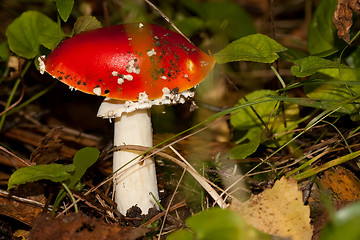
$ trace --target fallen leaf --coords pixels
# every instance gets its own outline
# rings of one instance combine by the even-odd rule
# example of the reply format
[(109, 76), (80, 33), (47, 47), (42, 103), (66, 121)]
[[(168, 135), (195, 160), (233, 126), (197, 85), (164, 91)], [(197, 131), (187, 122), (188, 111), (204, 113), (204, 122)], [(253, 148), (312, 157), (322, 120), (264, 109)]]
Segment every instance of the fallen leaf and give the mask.
[(91, 239), (102, 240), (111, 239), (134, 240), (145, 235), (149, 230), (149, 229), (138, 227), (139, 228), (121, 226), (120, 224), (107, 224), (103, 221), (99, 219), (89, 217), (82, 213), (71, 213), (64, 216), (57, 218), (52, 217), (50, 214), (42, 215), (35, 219), (34, 223), (29, 235), (29, 240), (47, 240), (51, 239), (62, 240), (87, 240)]
[(302, 192), (298, 190), (297, 182), (291, 179), (287, 179), (284, 177), (276, 182), (272, 189), (268, 189), (257, 195), (253, 195), (249, 200), (242, 202), (234, 200), (230, 208), (240, 213), (240, 214), (248, 224), (265, 233), (282, 237), (291, 237), (292, 240), (310, 240), (313, 234), (313, 230), (310, 221), (310, 209), (308, 206), (304, 206), (302, 199)]
[(30, 159), (31, 162), (35, 162), (37, 164), (47, 164), (52, 163), (59, 159), (60, 154), (59, 154), (62, 147), (62, 142), (60, 136), (62, 133), (62, 128), (60, 127), (56, 127), (58, 128), (51, 129), (41, 141), (40, 143), (33, 153), (31, 154)]
[(16, 230), (13, 235), (15, 238), (16, 236), (16, 239), (26, 240), (28, 238), (29, 232), (29, 231), (21, 229), (17, 230)]
[(12, 218), (24, 223), (30, 226), (32, 222), (36, 216), (42, 212), (43, 208), (42, 206), (35, 205), (30, 203), (30, 204), (24, 200), (20, 199), (16, 197), (12, 197), (8, 192), (0, 190), (0, 213), (1, 215), (5, 215)]
[(321, 182), (324, 188), (328, 189), (331, 193), (334, 200), (338, 200), (347, 202), (351, 202), (360, 199), (360, 180), (350, 171), (340, 166), (325, 171), (323, 176), (321, 178)]
[(349, 43), (350, 41), (350, 29), (353, 24), (353, 20), (352, 19), (353, 15), (353, 11), (357, 13), (360, 13), (360, 7), (357, 0), (339, 0), (336, 9), (334, 13), (333, 22), (335, 26), (338, 30), (337, 34), (339, 38), (343, 39), (345, 42)]

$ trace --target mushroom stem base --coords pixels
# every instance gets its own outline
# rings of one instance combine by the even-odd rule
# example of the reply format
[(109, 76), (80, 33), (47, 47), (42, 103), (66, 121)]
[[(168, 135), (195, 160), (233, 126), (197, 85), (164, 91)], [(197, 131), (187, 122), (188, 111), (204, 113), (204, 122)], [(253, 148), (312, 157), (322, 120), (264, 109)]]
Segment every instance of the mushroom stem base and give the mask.
[[(149, 209), (154, 207), (158, 208), (154, 197), (159, 200), (154, 160), (149, 158), (142, 162), (140, 157), (133, 161), (141, 152), (131, 151), (114, 151), (113, 162), (113, 169), (116, 173), (114, 178), (115, 200), (118, 209), (122, 214), (126, 215), (127, 210), (134, 206), (138, 207), (142, 210), (142, 214), (147, 214)], [(125, 113), (119, 118), (115, 119), (114, 128), (114, 146), (129, 145), (137, 145), (151, 147), (153, 146), (153, 135), (151, 123), (150, 111), (146, 109), (144, 110), (136, 110), (131, 113)]]

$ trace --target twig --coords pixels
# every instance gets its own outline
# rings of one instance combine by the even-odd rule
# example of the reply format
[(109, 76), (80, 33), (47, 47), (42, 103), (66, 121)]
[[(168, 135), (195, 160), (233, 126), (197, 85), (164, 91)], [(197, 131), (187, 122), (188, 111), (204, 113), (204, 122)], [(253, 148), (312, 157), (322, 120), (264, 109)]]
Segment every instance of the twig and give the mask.
[[(132, 145), (125, 145), (116, 147), (111, 151), (128, 150), (132, 150), (152, 153), (141, 160), (142, 161), (154, 155), (155, 154), (163, 157), (177, 164), (188, 171), (199, 183), (201, 186), (207, 190), (212, 189), (211, 195), (214, 199), (217, 204), (222, 208), (226, 208), (227, 205), (211, 186), (216, 186), (218, 189), (219, 187), (214, 184), (210, 181), (202, 177), (197, 171), (191, 170), (193, 169), (185, 164), (185, 163), (170, 155), (159, 151), (159, 149), (146, 147), (142, 146)], [(110, 181), (114, 178), (114, 175), (111, 176), (100, 183), (95, 187), (92, 188), (83, 195), (86, 196), (93, 192), (101, 186)], [(60, 213), (56, 217), (60, 216), (70, 209), (74, 204), (80, 201), (80, 198), (75, 201), (68, 206)], [(131, 168), (126, 169), (121, 171), (116, 174), (120, 174), (126, 171)]]
[(169, 17), (168, 17), (160, 10), (151, 2), (149, 0), (145, 0), (145, 2), (149, 5), (161, 15), (174, 29), (190, 43), (193, 44), (190, 40), (191, 39), (188, 39), (186, 35), (182, 33), (170, 19)]
[[(147, 147), (130, 145), (126, 145), (115, 147), (108, 152), (112, 152), (122, 150), (133, 150), (142, 151), (146, 153), (151, 153), (141, 160), (144, 160), (151, 157), (155, 155), (159, 155), (183, 166), (187, 168), (187, 166), (183, 163), (177, 159), (165, 153), (161, 152), (170, 146), (179, 142), (206, 129), (209, 127), (214, 125), (220, 121), (219, 119), (204, 127), (174, 141), (158, 149), (156, 148), (151, 148)], [(115, 177), (115, 173), (114, 172), (111, 176), (104, 180), (96, 186), (90, 189), (84, 194), (85, 196), (90, 194), (90, 193), (95, 191), (102, 186), (108, 182), (110, 182)], [(56, 216), (57, 217), (61, 216), (63, 214), (67, 211), (72, 207), (74, 203), (71, 203), (70, 205), (66, 207), (63, 211)], [(209, 181), (208, 184), (213, 186), (220, 190), (221, 190), (218, 186)], [(77, 199), (75, 203), (79, 202), (80, 200), (81, 199)], [(145, 155), (143, 154), (139, 154), (139, 157)], [(122, 172), (116, 172), (120, 174)], [(202, 177), (200, 174), (198, 176)], [(121, 171), (121, 169), (118, 170)], [(206, 178), (205, 181), (207, 180)]]
[[(1, 117), (0, 128), (1, 129), (6, 116), (5, 114), (16, 106), (20, 103), (24, 95), (25, 89), (23, 78), (25, 74), (29, 68), (32, 62), (30, 61), (26, 64), (24, 68), (22, 68), (22, 66), (19, 60), (19, 70), (21, 73), (17, 81), (16, 82), (12, 92), (8, 99), (8, 101), (5, 107), (5, 111), (4, 109), (0, 114)], [(17, 87), (20, 83), (22, 84), (22, 88), (20, 96), (16, 102), (11, 105), (10, 106), (13, 97), (15, 94), (16, 89), (17, 91)]]
[[(0, 189), (0, 196), (5, 197), (11, 198), (19, 202), (26, 203), (35, 206), (43, 208), (45, 207), (45, 204), (29, 199), (12, 195), (8, 192)], [(48, 210), (51, 211), (51, 206), (50, 207), (49, 205)]]
[(161, 236), (161, 234), (163, 230), (166, 220), (166, 218), (168, 214), (173, 200), (177, 192), (181, 182), (186, 172), (186, 170), (184, 169), (181, 176), (175, 189), (173, 194), (172, 195), (167, 208), (165, 212), (164, 218), (160, 229), (159, 234), (158, 240), (160, 240)]
[(10, 155), (24, 164), (28, 166), (33, 165), (29, 163), (19, 157), (8, 150), (4, 147), (0, 146), (0, 150), (4, 151), (5, 152)]
[[(158, 214), (143, 224), (141, 225), (145, 227), (151, 224), (157, 220), (159, 219), (166, 214), (166, 212), (162, 212)], [(182, 201), (176, 204), (171, 207), (170, 206), (169, 212), (171, 212), (179, 208), (186, 206), (185, 200), (182, 200)]]
[(216, 191), (209, 185), (207, 181), (204, 181), (205, 178), (201, 175), (188, 163), (184, 157), (180, 155), (178, 151), (176, 151), (172, 146), (168, 147), (180, 158), (188, 169), (186, 169), (198, 182), (209, 194), (221, 208), (226, 208), (227, 206), (226, 204)]

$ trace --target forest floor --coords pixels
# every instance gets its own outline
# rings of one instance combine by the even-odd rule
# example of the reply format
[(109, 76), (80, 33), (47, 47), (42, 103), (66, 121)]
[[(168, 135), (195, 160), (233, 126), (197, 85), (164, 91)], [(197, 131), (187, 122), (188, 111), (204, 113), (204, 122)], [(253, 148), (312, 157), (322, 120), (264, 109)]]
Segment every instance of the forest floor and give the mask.
[[(209, 195), (188, 173), (183, 177), (183, 169), (166, 156), (183, 157), (202, 175), (221, 189), (230, 186), (226, 181), (234, 176), (244, 179), (232, 194), (242, 200), (259, 196), (256, 201), (272, 197), (278, 193), (265, 191), (277, 188), (272, 179), (277, 179), (279, 172), (290, 172), (297, 163), (298, 152), (284, 149), (268, 159), (265, 165), (249, 173), (254, 166), (262, 163), (265, 157), (274, 152), (274, 148), (262, 146), (252, 155), (244, 159), (229, 160), (226, 155), (234, 147), (233, 130), (229, 122), (229, 116), (225, 116), (192, 131), (187, 132), (167, 143), (179, 152), (179, 156), (167, 146), (162, 152), (168, 155), (155, 155), (161, 204), (166, 210), (143, 216), (136, 214), (124, 216), (118, 212), (112, 194), (112, 148), (113, 126), (109, 121), (96, 117), (101, 98), (72, 91), (66, 86), (47, 75), (41, 75), (32, 63), (15, 94), (15, 99), (27, 99), (45, 89), (46, 93), (38, 99), (4, 118), (0, 136), (0, 239), (25, 239), (30, 235), (32, 239), (105, 239), (116, 238), (127, 239), (156, 238), (161, 230), (163, 240), (170, 232), (186, 227), (186, 219), (194, 214), (216, 205)], [(254, 90), (266, 88), (273, 89), (279, 84), (271, 70), (267, 66), (255, 67), (250, 63), (241, 63), (235, 67), (241, 70), (238, 77), (242, 81), (233, 84), (234, 72), (226, 73), (223, 67), (216, 67), (218, 81), (206, 95), (202, 94), (196, 101), (200, 109), (190, 112), (191, 102), (180, 106), (154, 108), (152, 112), (155, 145), (191, 127), (215, 113), (234, 105), (241, 96)], [(282, 182), (279, 191), (292, 192), (291, 197), (300, 195), (299, 204), (293, 208), (303, 212), (309, 211), (308, 222), (294, 222), (292, 226), (300, 225), (313, 235), (312, 239), (319, 239), (320, 232), (329, 219), (328, 204), (338, 209), (360, 199), (359, 165), (356, 159), (335, 168), (330, 168), (319, 175), (298, 183)], [(305, 1), (279, 1), (273, 6), (268, 1), (254, 0), (238, 1), (252, 18), (258, 32), (271, 36), (283, 45), (306, 51), (307, 27), (317, 1), (312, 5)], [(97, 162), (89, 168), (83, 179), (84, 185), (83, 191), (71, 191), (78, 202), (79, 213), (75, 213), (71, 198), (66, 197), (55, 213), (51, 214), (52, 204), (62, 184), (44, 180), (21, 185), (7, 192), (8, 179), (15, 170), (31, 164), (44, 164), (53, 163), (70, 164), (75, 153), (85, 147), (96, 147), (101, 153)], [(322, 162), (346, 154), (349, 145), (354, 152), (360, 149), (357, 133), (347, 140), (347, 145), (341, 142), (342, 137), (358, 127), (356, 123), (345, 117), (336, 122), (336, 129), (326, 124), (320, 124), (304, 134), (296, 141), (307, 158), (323, 154)], [(20, 74), (28, 61), (12, 55), (8, 65), (9, 72), (4, 73), (0, 94), (0, 106), (5, 106), (8, 97), (14, 89), (13, 80)], [(28, 9), (17, 1), (12, 5), (6, 1), (0, 7), (0, 41), (5, 40), (5, 29), (15, 17), (12, 11), (20, 13)], [(231, 208), (245, 215), (252, 215), (260, 209), (244, 212), (250, 206), (232, 202)], [(278, 71), (284, 79), (291, 77), (289, 64), (278, 62)], [(276, 227), (281, 228), (289, 219), (280, 217)], [(305, 96), (300, 90), (294, 90), (291, 96)], [(308, 115), (309, 109), (303, 107), (299, 112), (304, 116)], [(274, 205), (290, 206), (290, 202), (273, 202)], [(103, 8), (97, 1), (87, 1), (97, 8)], [(326, 203), (322, 195), (324, 191), (329, 193)], [(304, 124), (294, 131), (302, 131)], [(235, 166), (240, 166), (240, 171)]]

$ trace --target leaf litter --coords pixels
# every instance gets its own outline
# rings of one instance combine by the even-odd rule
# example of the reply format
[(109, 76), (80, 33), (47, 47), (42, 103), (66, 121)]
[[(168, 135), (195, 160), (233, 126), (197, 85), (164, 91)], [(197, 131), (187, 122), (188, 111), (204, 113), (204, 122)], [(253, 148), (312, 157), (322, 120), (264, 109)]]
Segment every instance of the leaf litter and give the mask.
[(46, 214), (36, 219), (30, 232), (29, 236), (29, 240), (43, 240), (54, 239), (55, 235), (57, 240), (82, 240), (95, 239), (99, 240), (112, 239), (118, 239), (121, 235), (121, 239), (128, 240), (138, 239), (140, 237), (144, 236), (149, 230), (149, 229), (138, 227), (138, 228), (121, 226), (120, 224), (106, 224), (101, 220), (89, 217), (82, 213), (71, 213), (59, 218), (53, 218), (50, 214)]
[(264, 190), (263, 192), (257, 195), (252, 195), (250, 199), (244, 202), (242, 202), (234, 199), (230, 208), (240, 214), (248, 224), (265, 233), (282, 237), (291, 237), (292, 240), (311, 240), (313, 233), (313, 229), (310, 223), (310, 210), (309, 206), (304, 206), (302, 198), (302, 193), (299, 189), (296, 181), (283, 177), (274, 184), (273, 188)]

